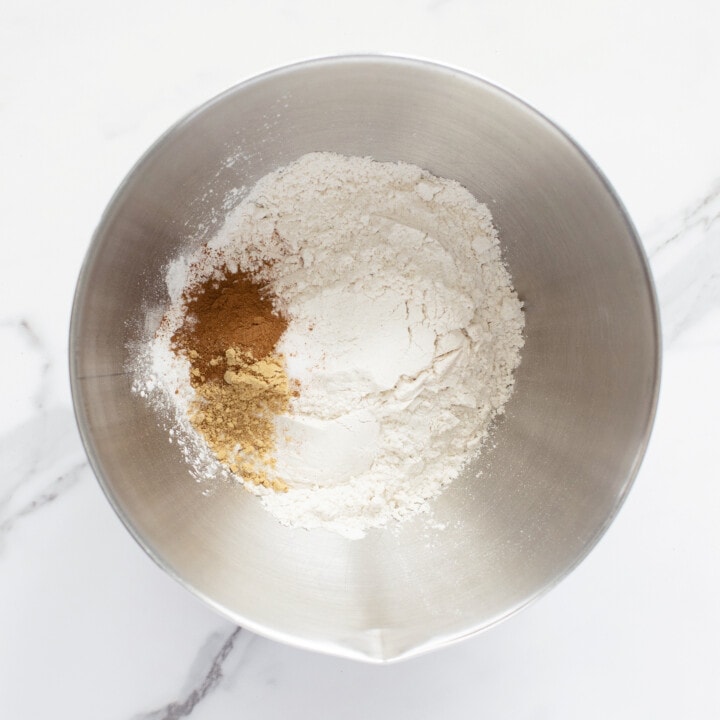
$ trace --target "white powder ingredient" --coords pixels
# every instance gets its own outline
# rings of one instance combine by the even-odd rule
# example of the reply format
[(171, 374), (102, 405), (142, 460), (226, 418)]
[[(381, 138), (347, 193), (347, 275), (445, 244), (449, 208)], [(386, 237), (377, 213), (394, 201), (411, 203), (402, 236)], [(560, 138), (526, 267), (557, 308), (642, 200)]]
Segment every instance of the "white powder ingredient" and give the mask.
[[(328, 529), (349, 537), (362, 537), (366, 530), (428, 510), (428, 502), (455, 478), (486, 437), (492, 421), (512, 394), (513, 370), (519, 365), (524, 316), (505, 267), (489, 210), (456, 182), (435, 177), (415, 166), (314, 152), (263, 178), (235, 210), (209, 244), (232, 271), (241, 266), (267, 282), (290, 323), (277, 349), (286, 355), (290, 375), (301, 381), (301, 395), (293, 402), (292, 415), (277, 418), (278, 473), (292, 488), (286, 493), (276, 493), (245, 483), (280, 522), (295, 527)], [(181, 289), (218, 272), (218, 261), (213, 266), (198, 253), (175, 260), (166, 274), (172, 308), (147, 352), (135, 385), (142, 391), (158, 389), (173, 405), (182, 436), (193, 435), (185, 414), (192, 394), (187, 363), (170, 351), (170, 337), (182, 319)], [(207, 448), (191, 462), (196, 469), (210, 466)], [(203, 444), (197, 436), (189, 441), (187, 458)]]

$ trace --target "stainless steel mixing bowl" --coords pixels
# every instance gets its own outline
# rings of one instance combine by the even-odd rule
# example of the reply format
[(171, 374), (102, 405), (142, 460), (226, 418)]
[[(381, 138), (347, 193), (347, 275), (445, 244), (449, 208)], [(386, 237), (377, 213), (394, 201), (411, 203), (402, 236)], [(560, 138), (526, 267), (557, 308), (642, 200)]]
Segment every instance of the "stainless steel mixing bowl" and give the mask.
[[(140, 160), (114, 196), (94, 236), (77, 286), (70, 337), (71, 376), (77, 419), (93, 467), (108, 498), (131, 533), (160, 566), (224, 615), (258, 633), (303, 647), (371, 661), (386, 661), (411, 656), (486, 628), (518, 610), (563, 578), (589, 551), (611, 522), (629, 489), (645, 449), (655, 410), (659, 373), (659, 327), (652, 283), (638, 239), (614, 192), (587, 156), (555, 125), (516, 98), (490, 84), (453, 69), (406, 59), (363, 56), (319, 60), (284, 68), (245, 82), (207, 103), (174, 126)], [(250, 187), (258, 178), (312, 150), (412, 162), (439, 176), (456, 179), (492, 209), (518, 293), (526, 307), (526, 343), (514, 393), (490, 446), (433, 504), (436, 519), (448, 527), (432, 531), (419, 519), (351, 541), (326, 532), (287, 529), (276, 522), (253, 496), (234, 485), (222, 484), (206, 497), (146, 401), (131, 393), (131, 379), (125, 369), (129, 343), (142, 334), (145, 309), (165, 302), (163, 268), (177, 252), (211, 234), (234, 187)]]

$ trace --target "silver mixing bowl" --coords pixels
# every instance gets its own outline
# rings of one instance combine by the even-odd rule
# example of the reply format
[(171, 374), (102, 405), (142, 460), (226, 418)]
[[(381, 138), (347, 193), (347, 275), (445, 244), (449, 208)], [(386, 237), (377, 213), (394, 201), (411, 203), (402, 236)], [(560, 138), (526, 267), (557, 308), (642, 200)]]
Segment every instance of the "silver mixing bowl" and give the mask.
[[(93, 239), (77, 287), (70, 336), (71, 379), (77, 419), (90, 460), (109, 501), (134, 537), (161, 567), (221, 613), (255, 632), (299, 646), (369, 661), (388, 661), (415, 655), (486, 628), (514, 613), (566, 576), (593, 547), (618, 511), (642, 460), (654, 416), (659, 382), (659, 326), (652, 281), (636, 234), (612, 188), (580, 148), (552, 123), (509, 93), (462, 72), (427, 63), (387, 57), (363, 56), (317, 60), (277, 70), (236, 86), (189, 115), (160, 138), (132, 170), (109, 204)], [(131, 393), (127, 346), (142, 334), (145, 309), (166, 302), (163, 269), (177, 252), (212, 235), (233, 188), (253, 185), (260, 177), (308, 152), (320, 150), (414, 163), (437, 175), (457, 180), (491, 208), (517, 290), (526, 307), (526, 342), (514, 392), (490, 446), (433, 504), (435, 519), (448, 527), (432, 531), (420, 519), (352, 541), (326, 532), (287, 529), (275, 521), (252, 495), (227, 482), (206, 497), (146, 401)]]

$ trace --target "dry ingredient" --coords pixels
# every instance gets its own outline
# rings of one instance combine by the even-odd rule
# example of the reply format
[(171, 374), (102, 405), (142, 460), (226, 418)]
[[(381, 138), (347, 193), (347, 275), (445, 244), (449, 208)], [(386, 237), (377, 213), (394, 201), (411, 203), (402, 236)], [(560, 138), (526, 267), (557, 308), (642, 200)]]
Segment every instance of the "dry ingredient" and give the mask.
[[(276, 370), (298, 383), (299, 391), (284, 407), (262, 400), (273, 421), (275, 446), (253, 458), (252, 467), (234, 464), (237, 474), (278, 520), (291, 527), (324, 528), (352, 537), (422, 511), (455, 478), (486, 437), (493, 418), (501, 413), (513, 387), (513, 372), (519, 363), (524, 321), (521, 304), (513, 290), (488, 209), (455, 181), (438, 178), (415, 166), (315, 152), (263, 178), (232, 213), (207, 247), (170, 265), (167, 280), (172, 303), (146, 354), (148, 360), (138, 373), (140, 392), (159, 393), (176, 409), (178, 427), (187, 429), (188, 413), (196, 419), (205, 379), (232, 378), (249, 373), (258, 357), (227, 335), (237, 323), (217, 322), (214, 344), (190, 359), (171, 351), (184, 334), (197, 328), (187, 318), (205, 308), (214, 316), (213, 303), (185, 291), (204, 282), (212, 294), (226, 273), (262, 288), (259, 298), (273, 309), (244, 314), (237, 327), (252, 331), (251, 317), (275, 318), (287, 324), (265, 351), (283, 360)], [(208, 458), (199, 452), (192, 463), (202, 475)], [(221, 357), (220, 351), (234, 351), (220, 368), (208, 364)], [(272, 483), (288, 492), (270, 492)], [(247, 456), (253, 445), (240, 448)]]
[[(238, 271), (228, 272), (220, 266), (221, 277), (214, 275), (183, 290), (184, 309), (182, 323), (172, 336), (174, 346), (185, 353), (195, 352), (192, 361), (193, 376), (214, 379), (222, 377), (223, 373), (215, 361), (219, 355), (223, 355), (228, 347), (241, 347), (258, 360), (272, 353), (288, 324), (287, 319), (275, 309), (275, 304), (270, 292), (246, 273)], [(215, 262), (211, 255), (204, 253), (203, 262)]]
[(188, 409), (190, 422), (204, 437), (217, 458), (245, 480), (278, 491), (287, 491), (287, 485), (279, 478), (270, 476), (269, 472), (276, 464), (274, 453), (276, 449), (274, 418), (288, 411), (291, 389), (282, 358), (270, 354), (257, 361), (253, 355), (239, 348), (228, 348), (223, 358), (218, 358), (218, 364), (227, 368), (222, 378), (202, 381), (196, 388), (197, 396)]
[(220, 278), (213, 275), (183, 291), (183, 322), (171, 337), (173, 349), (188, 358), (190, 365), (190, 380), (197, 394), (188, 406), (188, 418), (218, 459), (247, 481), (279, 491), (287, 491), (287, 485), (277, 477), (269, 477), (267, 470), (275, 466), (275, 417), (288, 411), (290, 398), (295, 390), (286, 373), (284, 357), (273, 352), (287, 325), (287, 320), (275, 310), (273, 302), (266, 289), (244, 272), (223, 272)]

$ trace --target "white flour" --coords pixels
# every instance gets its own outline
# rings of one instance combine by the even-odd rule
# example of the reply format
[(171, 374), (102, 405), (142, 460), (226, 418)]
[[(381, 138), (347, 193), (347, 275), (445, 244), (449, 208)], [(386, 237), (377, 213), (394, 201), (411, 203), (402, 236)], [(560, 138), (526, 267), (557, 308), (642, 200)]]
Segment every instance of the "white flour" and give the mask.
[[(456, 182), (436, 178), (413, 166), (315, 152), (262, 179), (230, 216), (210, 245), (229, 266), (252, 271), (268, 283), (290, 323), (278, 349), (287, 356), (289, 373), (302, 383), (291, 416), (277, 418), (278, 473), (292, 488), (286, 493), (269, 493), (246, 482), (247, 488), (261, 495), (264, 506), (282, 523), (296, 527), (329, 529), (350, 537), (361, 537), (366, 530), (419, 512), (453, 480), (487, 434), (489, 426), (512, 393), (513, 371), (519, 364), (524, 318), (503, 262), (489, 211)], [(168, 271), (168, 287), (174, 304), (170, 321), (153, 343), (154, 368), (148, 375), (158, 379), (182, 416), (191, 391), (185, 367), (170, 357), (169, 338), (181, 318), (180, 293), (184, 285), (211, 274), (218, 266), (207, 263), (189, 274), (188, 266), (196, 257), (179, 259)], [(184, 387), (180, 394), (174, 394), (179, 381)]]

